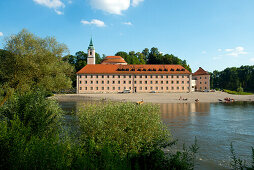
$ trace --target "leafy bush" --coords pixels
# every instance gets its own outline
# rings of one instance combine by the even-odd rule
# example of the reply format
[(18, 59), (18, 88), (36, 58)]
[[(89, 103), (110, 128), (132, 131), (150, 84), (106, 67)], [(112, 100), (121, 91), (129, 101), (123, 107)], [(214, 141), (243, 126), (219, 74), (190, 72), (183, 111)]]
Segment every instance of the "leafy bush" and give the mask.
[(237, 93), (238, 92), (242, 93), (244, 91), (242, 87), (238, 87), (237, 89)]
[(22, 94), (17, 94), (9, 100), (8, 101), (4, 106), (0, 107), (0, 115), (4, 116), (5, 117), (9, 120), (13, 120), (16, 115), (20, 121), (27, 127), (31, 127), (31, 135), (43, 135), (43, 134), (47, 135), (54, 134), (58, 129), (59, 131), (61, 114), (62, 111), (56, 102), (45, 97), (45, 92), (37, 91), (33, 92), (29, 92)]
[(253, 93), (243, 92), (238, 92), (225, 89), (223, 91), (229, 94), (238, 95), (253, 95)]
[(148, 152), (152, 150), (157, 147), (161, 147), (162, 144), (167, 143), (170, 139), (170, 134), (165, 125), (161, 121), (160, 116), (159, 107), (152, 105), (144, 105), (138, 106), (134, 104), (130, 103), (120, 103), (116, 104), (111, 103), (104, 105), (99, 107), (96, 105), (88, 105), (83, 109), (79, 111), (78, 116), (80, 121), (80, 125), (83, 133), (81, 138), (85, 141), (93, 141), (97, 149), (103, 148), (108, 145), (114, 148), (123, 157), (129, 154), (137, 154), (144, 151)]

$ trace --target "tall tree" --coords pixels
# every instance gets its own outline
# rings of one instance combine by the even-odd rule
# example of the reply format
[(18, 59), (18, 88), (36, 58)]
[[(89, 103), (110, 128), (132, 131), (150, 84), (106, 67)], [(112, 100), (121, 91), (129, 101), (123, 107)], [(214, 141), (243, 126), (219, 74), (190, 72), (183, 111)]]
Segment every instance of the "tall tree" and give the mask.
[(51, 37), (42, 38), (38, 37), (24, 29), (16, 35), (13, 35), (7, 38), (4, 47), (5, 52), (0, 55), (0, 79), (2, 84), (6, 85), (11, 88), (21, 91), (25, 91), (30, 89), (34, 87), (42, 87), (50, 91), (57, 91), (62, 89), (66, 89), (71, 87), (71, 80), (69, 77), (73, 71), (73, 67), (69, 64), (63, 61), (61, 57), (63, 54), (68, 52), (67, 46), (63, 44), (56, 41), (56, 39)]

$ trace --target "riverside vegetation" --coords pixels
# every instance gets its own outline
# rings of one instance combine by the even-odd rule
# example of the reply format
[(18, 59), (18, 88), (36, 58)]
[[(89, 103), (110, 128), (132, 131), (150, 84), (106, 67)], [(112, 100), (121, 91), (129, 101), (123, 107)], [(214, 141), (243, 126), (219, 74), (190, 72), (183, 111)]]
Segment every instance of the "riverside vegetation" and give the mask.
[[(182, 152), (178, 151), (176, 153), (170, 149), (174, 143), (167, 128), (161, 123), (159, 108), (153, 105), (145, 105), (139, 106), (132, 103), (119, 103), (115, 104), (111, 103), (98, 107), (95, 105), (89, 105), (77, 112), (78, 122), (78, 135), (73, 136), (69, 136), (62, 126), (62, 111), (54, 100), (46, 98), (45, 92), (36, 90), (20, 94), (14, 94), (0, 109), (0, 169), (193, 169), (194, 166), (195, 154), (198, 148), (195, 144), (188, 149), (184, 149)], [(164, 152), (163, 148), (169, 148), (168, 153)]]

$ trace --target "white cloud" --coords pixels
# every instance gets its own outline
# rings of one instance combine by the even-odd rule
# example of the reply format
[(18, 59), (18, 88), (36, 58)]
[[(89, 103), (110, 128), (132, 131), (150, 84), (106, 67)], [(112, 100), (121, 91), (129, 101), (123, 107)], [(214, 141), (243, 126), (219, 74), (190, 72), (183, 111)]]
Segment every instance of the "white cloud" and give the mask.
[(0, 37), (4, 35), (2, 34), (4, 33), (0, 32)]
[(62, 15), (64, 13), (58, 10), (61, 8), (64, 8), (65, 6), (65, 4), (60, 0), (33, 0), (34, 2), (40, 5), (45, 6), (49, 8), (54, 9), (55, 11), (58, 15)]
[(227, 52), (231, 52), (226, 55), (230, 56), (234, 56), (237, 57), (240, 55), (249, 54), (245, 51), (244, 47), (239, 47), (241, 46), (237, 47), (233, 49), (228, 49), (224, 50)]
[(130, 5), (130, 0), (91, 0), (91, 4), (93, 8), (105, 11), (106, 12), (113, 14), (116, 14), (121, 15), (122, 13), (122, 11), (124, 11), (128, 9)]
[(132, 0), (132, 6), (136, 7), (139, 3), (143, 2), (145, 0)]
[(71, 4), (73, 3), (72, 0), (69, 0), (68, 3)]
[(81, 20), (81, 23), (85, 25), (96, 25), (98, 27), (105, 27), (106, 26), (104, 22), (100, 20), (94, 19), (90, 21), (90, 22), (85, 20)]
[(140, 3), (144, 1), (145, 0), (90, 0), (91, 5), (93, 8), (101, 10), (111, 14), (114, 14), (121, 15), (123, 11), (125, 11), (129, 9), (129, 8), (131, 4), (134, 8), (135, 7)]
[(123, 24), (127, 25), (132, 26), (132, 23), (130, 22), (124, 22)]
[(219, 52), (223, 51), (221, 50), (223, 49), (218, 49)]
[(254, 58), (250, 58), (250, 61), (253, 62), (254, 62)]
[(203, 54), (204, 54), (208, 53), (205, 51), (200, 52)]

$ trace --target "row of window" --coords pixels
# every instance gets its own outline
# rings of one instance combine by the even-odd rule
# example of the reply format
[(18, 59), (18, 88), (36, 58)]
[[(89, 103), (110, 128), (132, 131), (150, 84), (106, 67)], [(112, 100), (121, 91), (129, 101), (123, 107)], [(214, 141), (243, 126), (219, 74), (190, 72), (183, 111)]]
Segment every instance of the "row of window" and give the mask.
[[(80, 75), (80, 78), (84, 77), (85, 78), (100, 78), (98, 77), (105, 78), (111, 78), (109, 77), (116, 78), (129, 78), (127, 77), (131, 78), (131, 75), (121, 75), (123, 76), (119, 75), (99, 75), (101, 76), (97, 75), (83, 75), (85, 76)], [(136, 77), (143, 78), (160, 78), (158, 77), (163, 78), (171, 78), (169, 77), (174, 78), (174, 77), (179, 78), (180, 76), (178, 74), (177, 76), (171, 75), (172, 76), (166, 75), (159, 75), (161, 76), (155, 75), (157, 76), (149, 75), (150, 76), (146, 75), (140, 75), (138, 76), (136, 75), (133, 77), (138, 78)], [(185, 77), (188, 78), (189, 78), (189, 75), (185, 76), (183, 75), (180, 77), (185, 78)]]
[[(159, 83), (160, 82), (160, 84), (163, 84), (164, 84), (164, 81), (140, 81), (134, 81), (134, 84), (138, 84), (136, 83), (143, 84), (148, 84), (148, 82), (151, 84), (159, 84)], [(132, 84), (132, 81), (122, 81), (123, 84), (128, 84), (126, 83), (131, 84)], [(112, 81), (112, 84), (117, 84), (115, 83), (120, 84), (121, 84), (121, 81)], [(106, 84), (110, 84), (110, 81), (107, 81), (103, 82), (105, 81), (100, 81), (101, 84), (108, 83)], [(99, 84), (99, 81), (90, 81), (90, 84), (93, 84), (95, 82), (97, 84)], [(170, 81), (165, 81), (165, 85), (166, 84), (169, 84)], [(89, 81), (84, 81), (84, 84), (87, 84), (88, 82)], [(180, 82), (180, 81), (176, 81), (176, 84), (179, 84)], [(171, 81), (171, 84), (174, 84), (174, 81)], [(186, 82), (182, 81), (181, 82), (183, 84)], [(82, 81), (80, 81), (80, 84), (82, 84)], [(187, 81), (187, 84), (189, 84), (189, 81)]]
[[(139, 90), (159, 90), (159, 87), (154, 87), (156, 88), (150, 87), (151, 88), (147, 87), (139, 87)], [(116, 88), (116, 87), (112, 87), (112, 89), (109, 88), (111, 87), (105, 87), (107, 88), (101, 87), (100, 90), (116, 90)], [(95, 87), (94, 89), (94, 87), (90, 87), (90, 89), (91, 90), (99, 90), (99, 87)], [(86, 90), (88, 90), (89, 89), (88, 87), (84, 87), (83, 89)], [(131, 87), (128, 88), (124, 87), (124, 90), (127, 89), (131, 90)], [(170, 87), (165, 87), (166, 90), (169, 90), (170, 88)], [(180, 90), (180, 87), (176, 87), (176, 91), (177, 90)], [(160, 87), (160, 90), (164, 90), (164, 87)], [(173, 88), (172, 86), (171, 89), (171, 90), (175, 90), (174, 86)], [(185, 90), (185, 87), (182, 87), (182, 90)], [(120, 90), (121, 90), (121, 89), (119, 86), (117, 89)], [(80, 89), (81, 91), (82, 89), (82, 88), (81, 86)], [(189, 89), (189, 88), (190, 87), (186, 88)]]
[[(207, 84), (207, 82), (205, 82), (203, 83)], [(202, 84), (202, 82), (199, 83)]]

